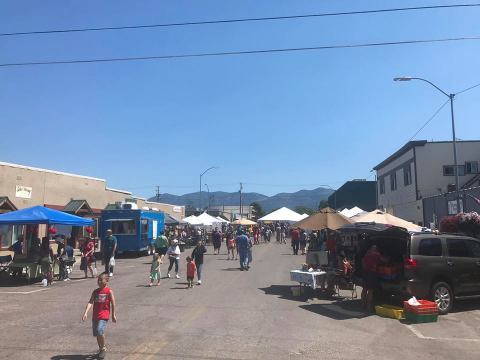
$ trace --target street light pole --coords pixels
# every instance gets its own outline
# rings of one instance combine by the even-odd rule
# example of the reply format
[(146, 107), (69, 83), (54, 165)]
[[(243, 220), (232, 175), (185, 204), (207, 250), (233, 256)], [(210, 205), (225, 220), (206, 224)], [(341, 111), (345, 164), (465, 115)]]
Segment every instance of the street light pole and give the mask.
[(456, 193), (457, 213), (460, 212), (459, 183), (457, 157), (456, 139), (455, 130), (454, 109), (453, 102), (456, 95), (453, 93), (449, 94), (444, 91), (436, 85), (428, 80), (422, 78), (414, 77), (409, 77), (405, 76), (403, 77), (398, 77), (394, 78), (394, 81), (404, 81), (419, 80), (427, 83), (435, 88), (444, 95), (448, 97), (450, 102), (451, 114), (452, 136), (454, 164), (455, 186)]
[(208, 184), (205, 183), (204, 185), (207, 189), (208, 193), (208, 199), (207, 197), (208, 201), (207, 212), (207, 214), (210, 206), (210, 192)]
[(202, 176), (209, 171), (213, 169), (218, 169), (218, 167), (214, 166), (212, 166), (207, 169), (200, 174), (200, 180), (199, 185), (200, 183), (199, 198), (199, 211), (201, 211), (202, 203)]

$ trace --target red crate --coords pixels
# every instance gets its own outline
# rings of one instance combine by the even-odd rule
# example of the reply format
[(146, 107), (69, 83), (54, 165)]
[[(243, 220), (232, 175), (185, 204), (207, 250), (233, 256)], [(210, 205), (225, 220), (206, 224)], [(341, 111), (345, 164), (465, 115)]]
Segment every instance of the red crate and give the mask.
[(421, 304), (417, 306), (415, 306), (409, 305), (407, 301), (404, 301), (404, 310), (411, 313), (416, 314), (438, 314), (438, 307), (436, 303), (434, 302), (429, 301), (425, 300), (419, 300), (417, 301)]

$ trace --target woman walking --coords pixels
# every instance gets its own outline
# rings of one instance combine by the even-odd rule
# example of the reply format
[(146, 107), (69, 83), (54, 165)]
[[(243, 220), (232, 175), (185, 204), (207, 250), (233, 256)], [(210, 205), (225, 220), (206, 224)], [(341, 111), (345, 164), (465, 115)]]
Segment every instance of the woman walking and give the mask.
[(202, 281), (202, 274), (204, 258), (204, 253), (208, 252), (207, 251), (205, 247), (201, 241), (198, 241), (196, 246), (192, 252), (191, 257), (195, 264), (196, 265), (197, 277), (198, 278), (197, 285), (201, 285)]
[(169, 259), (170, 263), (168, 268), (167, 277), (170, 278), (170, 272), (172, 269), (175, 264), (175, 274), (176, 272), (175, 278), (179, 279), (180, 278), (178, 274), (179, 270), (180, 250), (179, 246), (178, 245), (178, 240), (174, 239), (174, 241), (173, 239), (171, 245), (167, 250), (167, 255)]

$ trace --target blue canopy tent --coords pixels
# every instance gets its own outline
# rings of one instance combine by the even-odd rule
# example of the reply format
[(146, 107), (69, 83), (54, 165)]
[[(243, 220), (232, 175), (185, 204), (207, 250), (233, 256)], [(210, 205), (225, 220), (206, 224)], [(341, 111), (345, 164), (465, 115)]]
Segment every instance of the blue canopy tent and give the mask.
[(84, 218), (59, 211), (41, 206), (35, 206), (30, 208), (14, 211), (0, 215), (0, 224), (11, 225), (43, 224), (51, 225), (56, 224), (62, 225), (83, 226), (89, 226), (94, 224), (93, 220), (89, 218)]

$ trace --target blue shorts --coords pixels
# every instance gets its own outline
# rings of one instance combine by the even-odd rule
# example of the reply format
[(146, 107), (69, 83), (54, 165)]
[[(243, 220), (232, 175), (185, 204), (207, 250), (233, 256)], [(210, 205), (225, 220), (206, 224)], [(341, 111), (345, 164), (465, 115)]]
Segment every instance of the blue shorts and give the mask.
[(93, 336), (95, 337), (99, 336), (103, 336), (108, 322), (108, 320), (93, 320), (92, 322), (92, 326)]

